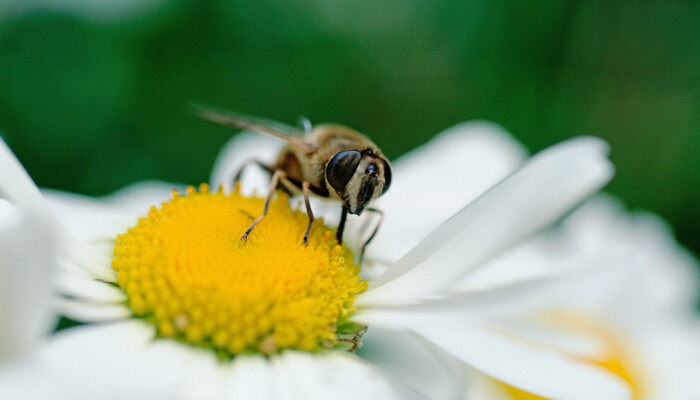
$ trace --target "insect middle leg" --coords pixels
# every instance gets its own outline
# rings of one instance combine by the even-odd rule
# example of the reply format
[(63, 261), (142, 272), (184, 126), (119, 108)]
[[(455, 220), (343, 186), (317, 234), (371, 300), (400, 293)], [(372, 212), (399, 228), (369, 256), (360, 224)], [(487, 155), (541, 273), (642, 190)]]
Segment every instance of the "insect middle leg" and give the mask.
[(285, 173), (281, 170), (276, 170), (272, 176), (268, 194), (265, 203), (263, 213), (260, 217), (257, 218), (243, 235), (241, 238), (242, 240), (246, 240), (253, 229), (267, 214), (269, 210), (269, 205), (274, 194), (280, 179), (284, 177)]
[(307, 214), (309, 219), (307, 227), (304, 235), (302, 245), (307, 246), (308, 244), (308, 238), (312, 224), (314, 220), (314, 215), (310, 205), (309, 195), (310, 193), (310, 183), (305, 180), (302, 184), (303, 193), (304, 197)]
[(379, 215), (379, 219), (375, 227), (370, 235), (364, 243), (361, 249), (359, 260), (360, 264), (362, 262), (365, 252), (366, 248), (375, 237), (384, 219), (384, 211), (370, 207), (365, 210), (375, 213)]

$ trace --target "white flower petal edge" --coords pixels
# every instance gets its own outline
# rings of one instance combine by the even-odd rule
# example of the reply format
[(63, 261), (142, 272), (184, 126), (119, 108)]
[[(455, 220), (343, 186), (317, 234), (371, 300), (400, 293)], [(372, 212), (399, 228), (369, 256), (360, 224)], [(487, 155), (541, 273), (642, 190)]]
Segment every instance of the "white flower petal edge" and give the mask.
[(128, 214), (136, 221), (136, 218), (146, 215), (150, 207), (159, 205), (171, 199), (173, 190), (183, 193), (188, 185), (183, 184), (158, 181), (149, 181), (137, 182), (109, 195), (102, 197), (97, 201), (101, 204), (106, 204)]
[(121, 290), (114, 286), (109, 284), (83, 275), (71, 273), (63, 271), (57, 271), (54, 282), (57, 292), (68, 297), (98, 303), (119, 303), (126, 300), (126, 296)]
[(417, 302), (427, 297), (532, 234), (552, 223), (589, 195), (609, 181), (613, 173), (613, 168), (606, 156), (608, 151), (607, 144), (598, 138), (583, 137), (570, 140), (545, 150), (532, 157), (525, 165), (439, 227), (370, 285), (370, 289), (358, 300), (358, 305), (368, 307), (383, 305), (388, 306)]
[[(599, 195), (568, 216), (558, 227), (536, 241), (524, 244), (517, 252), (509, 252), (471, 278), (468, 285), (454, 285), (464, 290), (475, 285), (483, 286), (496, 281), (514, 283), (518, 278), (509, 273), (514, 265), (523, 270), (587, 269), (588, 273), (558, 282), (539, 291), (540, 305), (529, 314), (522, 314), (520, 321), (497, 325), (500, 331), (565, 355), (591, 360), (604, 360), (612, 356), (628, 371), (637, 395), (644, 399), (687, 400), (690, 394), (700, 394), (700, 382), (696, 378), (700, 372), (700, 324), (694, 308), (699, 278), (697, 260), (676, 243), (670, 230), (658, 217), (645, 213), (628, 213), (618, 201), (606, 195)], [(475, 386), (482, 385), (485, 391), (494, 395), (503, 392), (503, 387), (476, 376)]]
[[(353, 355), (330, 353), (311, 354), (291, 351), (269, 360), (262, 357), (241, 356), (231, 363), (219, 363), (212, 353), (167, 339), (153, 342), (154, 329), (141, 321), (128, 321), (116, 323), (78, 327), (58, 334), (57, 339), (41, 353), (41, 360), (48, 370), (53, 371), (51, 385), (62, 393), (70, 393), (72, 399), (120, 399), (127, 398), (150, 399), (271, 399), (323, 399), (332, 398), (354, 400), (362, 398), (401, 399), (420, 398), (406, 389), (390, 384), (383, 377), (382, 372)], [(86, 383), (80, 378), (90, 376)]]
[(409, 331), (398, 329), (385, 329), (380, 326), (373, 326), (363, 337), (364, 344), (358, 351), (358, 355), (365, 360), (380, 367), (388, 376), (399, 382), (408, 382), (415, 391), (430, 399), (461, 399), (466, 391), (467, 382), (464, 378), (465, 365), (443, 350), (429, 343)]
[(41, 221), (24, 214), (0, 198), (0, 322), (0, 362), (10, 357), (14, 358), (29, 352), (35, 345), (39, 337), (47, 331), (54, 320), (49, 311), (49, 302), (51, 290), (53, 238), (49, 227)]
[[(621, 379), (600, 368), (571, 357), (567, 357), (550, 350), (545, 346), (531, 346), (531, 337), (523, 334), (522, 327), (513, 318), (541, 308), (549, 299), (539, 299), (537, 294), (549, 286), (556, 286), (561, 278), (556, 277), (550, 280), (536, 280), (516, 285), (505, 285), (482, 292), (464, 293), (442, 300), (424, 302), (420, 304), (388, 308), (379, 307), (360, 311), (355, 319), (374, 328), (407, 329), (426, 339), (425, 343), (430, 347), (430, 343), (463, 362), (475, 370), (516, 387), (549, 398), (576, 399), (587, 398), (580, 393), (596, 393), (596, 399), (629, 399), (629, 388)], [(537, 332), (536, 339), (544, 338), (577, 347), (591, 345), (565, 334), (551, 334), (544, 336), (542, 332)], [(499, 364), (518, 365), (518, 367), (496, 369)], [(589, 392), (581, 392), (580, 387), (589, 387)], [(534, 374), (536, 379), (529, 375)]]
[(410, 329), (416, 326), (429, 326), (433, 324), (439, 325), (448, 322), (453, 325), (462, 324), (489, 324), (500, 323), (506, 319), (516, 317), (536, 311), (551, 303), (551, 298), (544, 298), (539, 295), (543, 290), (549, 290), (553, 287), (559, 286), (561, 281), (574, 275), (551, 274), (550, 276), (502, 284), (482, 290), (474, 290), (462, 292), (445, 292), (444, 297), (435, 299), (425, 300), (419, 303), (363, 308), (359, 308), (354, 315), (354, 320), (363, 324), (391, 329)]
[(54, 304), (55, 310), (58, 314), (69, 317), (75, 320), (85, 322), (97, 322), (126, 319), (131, 316), (131, 311), (125, 304), (96, 304), (84, 301), (64, 298), (60, 297), (54, 300)]
[(116, 274), (111, 268), (105, 268), (108, 264), (107, 260), (97, 256), (72, 235), (57, 219), (51, 211), (40, 191), (3, 140), (0, 138), (0, 192), (5, 198), (28, 214), (46, 221), (57, 234), (56, 236), (60, 241), (57, 246), (62, 256), (67, 258), (77, 265), (79, 265), (96, 277), (111, 282), (115, 280)]
[(135, 223), (134, 216), (121, 210), (97, 201), (90, 197), (61, 191), (43, 189), (42, 194), (52, 212), (63, 226), (80, 241), (85, 244), (113, 239), (117, 234), (122, 232)]
[[(174, 399), (179, 398), (178, 386), (174, 384), (182, 377), (171, 374), (174, 368), (183, 364), (177, 357), (180, 353), (165, 352), (157, 357), (145, 357), (151, 347), (154, 334), (152, 327), (140, 321), (125, 321), (116, 323), (107, 323), (73, 328), (58, 333), (54, 339), (41, 349), (38, 362), (50, 373), (45, 384), (57, 393), (63, 394), (72, 399), (159, 399)], [(157, 359), (167, 355), (171, 356), (164, 359)]]
[[(465, 280), (454, 284), (454, 290), (467, 291), (474, 286), (487, 287), (495, 282), (515, 284), (521, 276), (531, 275), (532, 271), (566, 271), (587, 270), (587, 275), (562, 282), (553, 291), (541, 292), (540, 297), (545, 298), (547, 294), (554, 299), (550, 303), (564, 305), (605, 315), (606, 319), (632, 324), (631, 329), (647, 325), (649, 320), (670, 316), (686, 316), (695, 314), (694, 305), (700, 286), (697, 260), (676, 243), (668, 226), (656, 216), (642, 212), (628, 213), (616, 199), (605, 195), (599, 195), (571, 214), (554, 230), (505, 254)], [(512, 274), (512, 264), (518, 264), (519, 274)], [(572, 291), (581, 294), (572, 297)]]
[[(677, 244), (669, 226), (657, 216), (644, 212), (628, 213), (620, 202), (609, 196), (599, 196), (571, 215), (562, 225), (561, 234), (568, 240), (572, 258), (578, 259), (580, 263), (596, 265), (612, 273), (623, 274), (625, 285), (607, 287), (606, 294), (609, 307), (597, 308), (608, 310), (615, 319), (626, 320), (635, 314), (639, 319), (635, 323), (642, 325), (651, 317), (673, 314), (689, 315), (695, 313), (694, 304), (700, 291), (700, 277), (697, 258)], [(604, 281), (592, 281), (601, 292), (605, 288)], [(631, 302), (624, 299), (635, 299)], [(641, 302), (635, 300), (647, 299)]]
[(281, 357), (272, 360), (273, 364), (278, 370), (277, 381), (281, 391), (276, 398), (293, 400), (298, 399), (324, 399), (330, 397), (350, 400), (368, 398), (391, 399), (416, 399), (421, 397), (416, 393), (389, 382), (380, 371), (353, 355), (345, 353), (329, 352), (315, 357), (309, 354), (291, 351), (283, 353)]
[(700, 376), (700, 322), (695, 316), (689, 317), (684, 320), (678, 318), (655, 321), (659, 326), (651, 328), (644, 332), (638, 332), (635, 339), (635, 348), (648, 350), (644, 355), (645, 359), (641, 360), (647, 368), (646, 374), (649, 384), (650, 399), (667, 400), (687, 400), (689, 395), (700, 396), (700, 380), (696, 377)]
[[(618, 201), (606, 196), (600, 196), (571, 215), (561, 226), (560, 233), (568, 247), (564, 256), (598, 267), (597, 271), (586, 279), (572, 280), (552, 294), (544, 292), (542, 296), (558, 296), (558, 304), (597, 323), (624, 346), (632, 359), (626, 360), (643, 395), (651, 399), (688, 399), (690, 395), (700, 395), (700, 382), (696, 378), (700, 372), (700, 326), (695, 307), (700, 279), (697, 260), (677, 244), (669, 227), (659, 217), (643, 212), (628, 213)], [(548, 268), (555, 268), (557, 264), (550, 264)], [(541, 339), (540, 343), (552, 344)]]
[(137, 222), (138, 218), (146, 215), (151, 206), (157, 206), (171, 199), (173, 190), (183, 193), (187, 186), (183, 184), (155, 181), (144, 181), (127, 186), (109, 195), (99, 198), (92, 197), (50, 189), (43, 189), (42, 193), (46, 202), (53, 213), (66, 229), (84, 243), (95, 245), (101, 242), (112, 242), (117, 234), (122, 233)]
[(443, 131), (424, 145), (402, 156), (392, 163), (393, 180), (389, 191), (379, 199), (378, 207), (385, 211), (385, 219), (375, 239), (367, 249), (366, 258), (389, 264), (396, 261), (437, 227), (521, 165), (527, 154), (524, 148), (499, 126), (485, 121), (475, 121), (460, 124)]
[(439, 328), (425, 327), (415, 330), (423, 337), (477, 369), (494, 378), (530, 392), (549, 398), (580, 400), (597, 399), (621, 399), (630, 397), (630, 389), (618, 377), (604, 370), (590, 367), (584, 364), (575, 364), (569, 359), (554, 352), (548, 353), (537, 348), (520, 345), (505, 337), (479, 329), (448, 327)]

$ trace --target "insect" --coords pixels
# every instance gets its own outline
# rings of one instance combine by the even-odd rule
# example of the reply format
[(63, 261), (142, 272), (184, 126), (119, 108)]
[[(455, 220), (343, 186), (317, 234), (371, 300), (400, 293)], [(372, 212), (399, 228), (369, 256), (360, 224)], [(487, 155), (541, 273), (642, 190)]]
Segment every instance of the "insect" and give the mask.
[(333, 124), (324, 124), (312, 127), (309, 121), (304, 119), (300, 129), (277, 122), (214, 109), (199, 105), (190, 105), (193, 113), (218, 124), (270, 134), (287, 141), (287, 145), (280, 152), (274, 164), (268, 165), (259, 160), (251, 159), (242, 165), (235, 175), (234, 181), (238, 183), (244, 170), (248, 165), (257, 164), (272, 176), (262, 215), (255, 219), (241, 239), (246, 240), (258, 223), (267, 215), (270, 201), (276, 189), (281, 188), (292, 194), (303, 194), (309, 221), (302, 242), (306, 246), (314, 218), (309, 199), (310, 194), (339, 201), (342, 205), (341, 216), (336, 236), (338, 243), (342, 243), (347, 214), (361, 215), (365, 210), (379, 215), (379, 220), (372, 232), (363, 244), (360, 255), (361, 260), (367, 246), (376, 235), (384, 216), (382, 211), (370, 206), (373, 200), (384, 194), (390, 187), (392, 176), (390, 163), (375, 144), (361, 133), (344, 126)]

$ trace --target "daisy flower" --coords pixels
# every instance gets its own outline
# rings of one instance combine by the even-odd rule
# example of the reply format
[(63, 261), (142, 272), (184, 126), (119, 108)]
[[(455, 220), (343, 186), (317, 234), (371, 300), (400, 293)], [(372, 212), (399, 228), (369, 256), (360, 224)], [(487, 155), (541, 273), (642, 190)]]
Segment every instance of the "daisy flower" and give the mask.
[[(244, 244), (238, 238), (262, 208), (262, 199), (233, 188), (210, 191), (208, 185), (173, 193), (169, 200), (163, 199), (156, 188), (142, 186), (101, 201), (63, 193), (51, 193), (49, 206), (6, 146), (0, 147), (0, 188), (16, 206), (33, 205), (34, 213), (61, 229), (57, 289), (61, 294), (58, 304), (64, 316), (91, 324), (63, 331), (43, 353), (44, 362), (57, 372), (51, 381), (60, 391), (69, 389), (73, 399), (104, 396), (147, 398), (459, 398), (464, 392), (463, 370), (468, 367), (506, 384), (553, 399), (625, 399), (631, 394), (627, 382), (605, 368), (546, 350), (503, 333), (491, 320), (520, 314), (519, 298), (529, 296), (549, 279), (535, 279), (516, 285), (455, 291), (452, 286), (554, 221), (603, 185), (613, 176), (605, 142), (590, 137), (576, 138), (539, 153), (513, 171), (469, 171), (471, 162), (458, 143), (491, 138), (486, 125), (465, 125), (443, 135), (440, 140), (453, 143), (450, 154), (437, 157), (459, 161), (444, 174), (507, 174), (501, 181), (440, 225), (370, 282), (361, 278), (351, 250), (334, 242), (332, 230), (321, 219), (313, 225), (307, 248), (299, 244), (299, 233), (305, 229), (306, 215), (289, 207), (287, 198), (279, 193), (268, 215)], [(227, 148), (212, 176), (215, 183), (228, 181), (229, 166), (269, 149), (263, 137), (242, 136)], [(350, 353), (363, 339), (369, 348), (374, 331), (395, 332), (397, 340), (385, 347), (389, 356), (362, 359), (364, 352)], [(437, 190), (437, 181), (415, 189)], [(397, 180), (403, 167), (396, 166)]]
[[(630, 384), (634, 399), (694, 399), (700, 397), (700, 384), (697, 379), (700, 373), (700, 324), (695, 307), (699, 287), (698, 264), (695, 258), (677, 245), (669, 228), (656, 216), (645, 213), (627, 214), (622, 206), (612, 198), (601, 196), (586, 204), (569, 217), (554, 231), (535, 240), (497, 261), (469, 284), (484, 287), (495, 281), (503, 281), (514, 263), (529, 258), (530, 262), (522, 263), (520, 278), (554, 269), (586, 269), (589, 273), (561, 281), (540, 294), (544, 305), (525, 317), (519, 327), (520, 335), (542, 346), (604, 367), (614, 372)], [(473, 379), (481, 384), (472, 386), (480, 395), (495, 398), (535, 399), (540, 397), (488, 379), (480, 379), (478, 374)]]

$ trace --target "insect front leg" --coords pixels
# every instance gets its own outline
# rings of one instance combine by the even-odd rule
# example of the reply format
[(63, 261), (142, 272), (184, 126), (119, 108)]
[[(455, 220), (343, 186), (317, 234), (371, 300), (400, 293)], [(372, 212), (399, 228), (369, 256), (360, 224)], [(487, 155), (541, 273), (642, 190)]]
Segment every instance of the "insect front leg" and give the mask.
[(310, 205), (309, 195), (310, 193), (310, 183), (305, 180), (302, 184), (303, 192), (305, 203), (307, 214), (309, 221), (304, 235), (303, 242), (304, 247), (308, 245), (308, 238), (312, 224), (314, 220), (314, 215)]
[(370, 207), (365, 210), (375, 213), (379, 215), (379, 219), (375, 227), (370, 235), (364, 243), (361, 249), (359, 260), (360, 264), (364, 257), (365, 252), (366, 248), (369, 244), (375, 237), (384, 219), (384, 211)]
[(342, 208), (341, 217), (337, 230), (336, 237), (338, 244), (342, 244), (342, 239), (348, 212), (347, 208), (344, 205)]
[(267, 214), (269, 210), (269, 205), (274, 194), (280, 179), (285, 177), (285, 173), (281, 170), (276, 170), (272, 176), (268, 194), (265, 203), (263, 213), (260, 217), (257, 218), (243, 235), (241, 239), (246, 240), (253, 229)]

